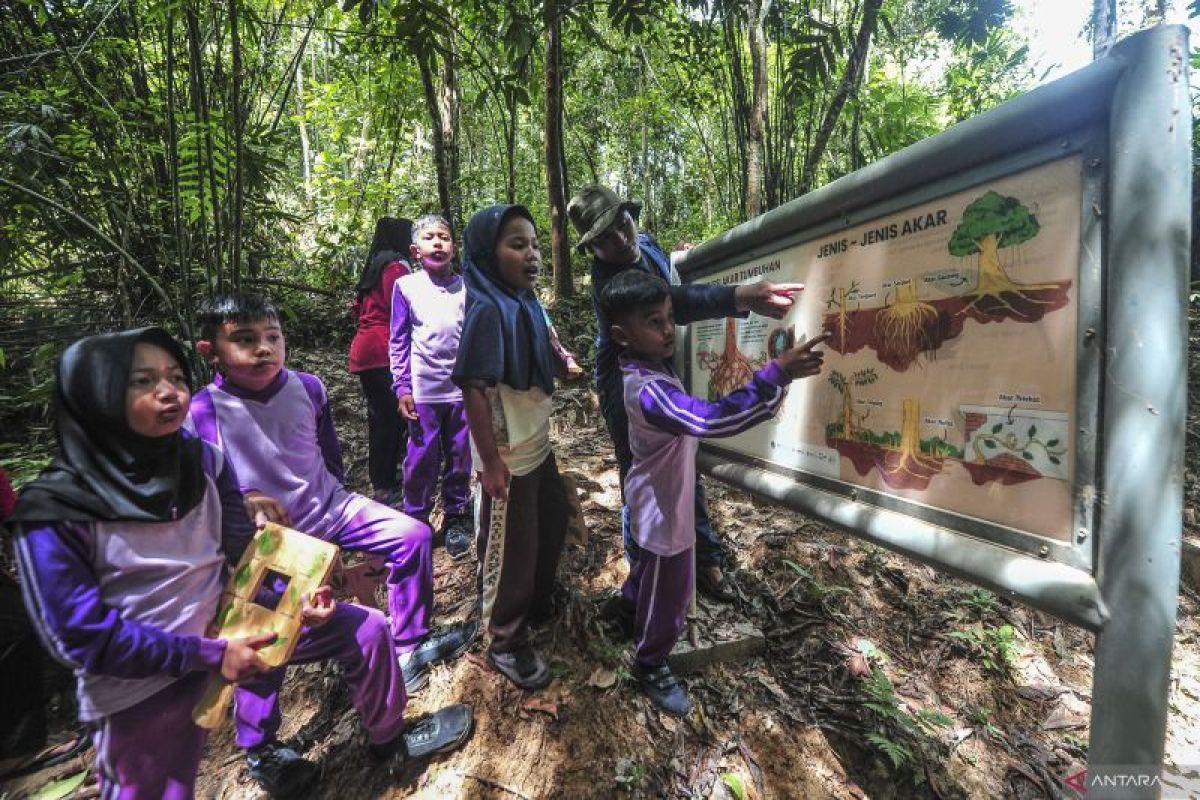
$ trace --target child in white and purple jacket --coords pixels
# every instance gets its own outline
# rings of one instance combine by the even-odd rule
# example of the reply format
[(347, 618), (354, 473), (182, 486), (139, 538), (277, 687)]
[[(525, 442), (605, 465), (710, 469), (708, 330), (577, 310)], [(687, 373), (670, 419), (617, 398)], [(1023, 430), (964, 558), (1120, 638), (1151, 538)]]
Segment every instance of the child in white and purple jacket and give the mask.
[(823, 355), (809, 351), (815, 341), (787, 351), (758, 371), (747, 385), (713, 402), (690, 396), (670, 366), (675, 347), (675, 325), (669, 286), (660, 278), (637, 269), (619, 272), (605, 287), (599, 299), (613, 339), (623, 350), (620, 360), (633, 461), (625, 481), (625, 497), (631, 513), (631, 533), (643, 555), (632, 564), (619, 601), (622, 614), (634, 622), (635, 645), (633, 674), (651, 701), (669, 714), (684, 716), (691, 710), (687, 693), (671, 672), (666, 659), (683, 631), (694, 587), (695, 507), (695, 456), (699, 439), (732, 436), (773, 417), (785, 397), (785, 388), (793, 379), (819, 374)]
[[(196, 349), (218, 371), (212, 383), (195, 394), (188, 424), (202, 440), (217, 445), (239, 474), (243, 494), (256, 522), (279, 522), (348, 550), (382, 556), (387, 568), (389, 625), (408, 694), (426, 685), (431, 664), (461, 655), (473, 640), (476, 622), (458, 623), (431, 630), (433, 590), (430, 528), (426, 524), (344, 486), (341, 452), (327, 391), (317, 376), (286, 368), (286, 342), (279, 313), (265, 297), (232, 292), (207, 299), (198, 310), (201, 332)], [(301, 782), (315, 767), (276, 739), (280, 724), (279, 691), (284, 679), (282, 669), (247, 680), (235, 693), (237, 742), (246, 749), (250, 774), (266, 788), (285, 782)]]

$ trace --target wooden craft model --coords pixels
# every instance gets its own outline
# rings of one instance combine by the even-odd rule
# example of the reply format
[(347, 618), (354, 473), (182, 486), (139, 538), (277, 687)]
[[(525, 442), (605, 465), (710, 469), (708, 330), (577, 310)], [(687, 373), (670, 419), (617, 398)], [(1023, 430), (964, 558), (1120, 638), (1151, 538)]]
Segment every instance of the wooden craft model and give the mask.
[[(291, 659), (302, 625), (301, 618), (302, 600), (328, 581), (339, 551), (337, 546), (295, 530), (271, 523), (260, 530), (246, 550), (221, 598), (215, 622), (215, 638), (230, 640), (274, 632), (277, 640), (258, 651), (260, 656), (271, 667), (283, 666)], [(219, 673), (213, 673), (205, 694), (193, 711), (193, 720), (202, 727), (213, 729), (221, 723), (232, 696), (233, 685), (225, 681)]]

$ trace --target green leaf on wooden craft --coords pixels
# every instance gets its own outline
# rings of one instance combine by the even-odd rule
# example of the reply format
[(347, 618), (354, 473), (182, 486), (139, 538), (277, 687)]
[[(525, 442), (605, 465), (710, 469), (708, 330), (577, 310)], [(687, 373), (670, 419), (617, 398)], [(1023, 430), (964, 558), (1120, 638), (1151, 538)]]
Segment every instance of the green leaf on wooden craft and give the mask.
[(744, 784), (741, 778), (735, 773), (721, 773), (722, 780), (737, 800), (745, 800), (746, 796), (746, 792)]
[(281, 537), (277, 531), (269, 529), (260, 533), (256, 538), (256, 546), (257, 552), (261, 555), (269, 555), (277, 550), (279, 546)]
[(42, 786), (30, 796), (32, 800), (60, 800), (72, 794), (82, 786), (88, 776), (88, 770), (84, 770), (78, 773), (53, 781)]

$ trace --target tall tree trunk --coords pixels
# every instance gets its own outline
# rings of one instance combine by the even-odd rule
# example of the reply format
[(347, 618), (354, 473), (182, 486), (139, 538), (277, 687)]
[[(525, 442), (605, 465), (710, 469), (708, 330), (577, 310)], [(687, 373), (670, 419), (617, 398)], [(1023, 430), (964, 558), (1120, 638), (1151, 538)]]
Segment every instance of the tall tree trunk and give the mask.
[(751, 98), (747, 123), (746, 162), (744, 193), (746, 218), (756, 217), (763, 209), (763, 166), (764, 120), (767, 97), (767, 46), (765, 30), (765, 19), (770, 7), (770, 0), (750, 0), (748, 7), (748, 37), (751, 65)]
[(231, 109), (233, 116), (234, 148), (234, 203), (231, 211), (230, 252), (230, 280), (233, 288), (239, 291), (241, 284), (241, 248), (244, 196), (243, 182), (244, 178), (244, 109), (242, 96), (243, 80), (242, 53), (238, 24), (239, 0), (229, 0), (229, 12), (232, 56)]
[(185, 12), (185, 22), (189, 59), (189, 72), (192, 106), (198, 135), (204, 146), (204, 154), (202, 158), (197, 147), (197, 192), (200, 196), (202, 230), (204, 226), (204, 184), (206, 179), (210, 189), (213, 239), (210, 247), (206, 246), (205, 264), (210, 286), (215, 284), (219, 291), (224, 288), (224, 274), (222, 268), (222, 243), (219, 208), (214, 171), (214, 150), (206, 86), (203, 69), (202, 38), (195, 9), (189, 5)]
[[(747, 154), (747, 125), (750, 112), (750, 105), (747, 95), (741, 53), (741, 34), (735, 9), (727, 5), (722, 18), (722, 30), (726, 51), (729, 57), (727, 62), (729, 82), (729, 93), (733, 112), (731, 116), (738, 162), (739, 174), (744, 175), (748, 171)], [(739, 211), (745, 216), (746, 208), (745, 181), (730, 181), (737, 186)], [(729, 145), (728, 127), (725, 127), (727, 159), (731, 156)], [(723, 127), (727, 125), (727, 116), (721, 115)]]
[(815, 180), (815, 173), (845, 103), (857, 86), (863, 71), (882, 0), (866, 0), (860, 26), (842, 78), (832, 98), (805, 158), (800, 190), (801, 195), (811, 191)]
[(443, 128), (442, 136), (447, 164), (449, 191), (448, 219), (452, 231), (460, 231), (461, 196), (460, 191), (461, 151), (459, 140), (460, 120), (460, 98), (457, 75), (456, 58), (452, 42), (449, 41), (447, 50), (443, 57), (441, 99)]
[(178, 137), (175, 112), (175, 11), (168, 8), (165, 19), (166, 33), (165, 39), (166, 73), (166, 114), (168, 155), (172, 208), (174, 240), (182, 297), (181, 310), (185, 316), (190, 317), (192, 308), (191, 303), (190, 268), (183, 222), (179, 172)]
[(452, 216), (451, 183), (444, 134), (445, 129), (438, 92), (434, 79), (435, 56), (431, 50), (417, 56), (419, 65), (425, 102), (431, 121), (431, 133), (433, 141), (435, 166), (440, 209), (442, 214), (450, 223), (454, 232)]
[[(305, 116), (303, 52), (305, 48), (303, 43), (300, 49), (301, 56), (297, 60), (295, 70), (296, 100), (298, 123), (298, 130), (301, 147), (301, 160), (303, 184), (306, 198), (311, 202), (313, 198), (312, 176), (310, 164), (310, 157), (311, 149)], [(305, 43), (309, 33), (305, 33)]]
[(506, 202), (510, 204), (516, 204), (516, 137), (518, 114), (516, 94), (510, 91), (505, 94), (505, 103), (507, 116), (503, 123), (504, 127), (505, 151), (506, 161), (505, 166), (506, 172), (505, 181)]
[(565, 209), (566, 203), (563, 169), (563, 141), (561, 19), (557, 0), (545, 0), (543, 10), (546, 34), (545, 81), (545, 162), (549, 211), (553, 281), (555, 298), (561, 300), (573, 296), (573, 283), (567, 238)]

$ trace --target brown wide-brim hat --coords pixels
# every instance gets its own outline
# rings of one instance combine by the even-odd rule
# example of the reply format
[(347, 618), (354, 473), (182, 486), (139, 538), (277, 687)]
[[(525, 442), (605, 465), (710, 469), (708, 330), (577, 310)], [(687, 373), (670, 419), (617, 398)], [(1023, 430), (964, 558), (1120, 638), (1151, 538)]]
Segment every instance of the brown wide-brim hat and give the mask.
[(580, 238), (575, 247), (582, 249), (611, 226), (615, 222), (622, 211), (628, 211), (636, 220), (639, 216), (642, 205), (638, 202), (623, 200), (612, 190), (599, 184), (593, 184), (583, 188), (568, 204), (567, 215)]

